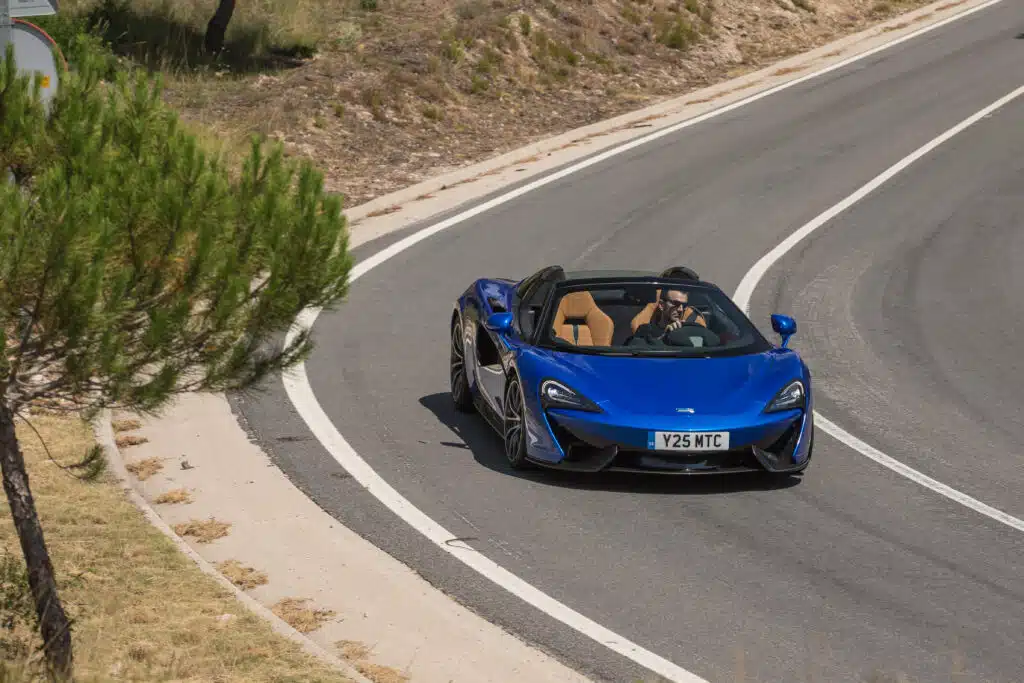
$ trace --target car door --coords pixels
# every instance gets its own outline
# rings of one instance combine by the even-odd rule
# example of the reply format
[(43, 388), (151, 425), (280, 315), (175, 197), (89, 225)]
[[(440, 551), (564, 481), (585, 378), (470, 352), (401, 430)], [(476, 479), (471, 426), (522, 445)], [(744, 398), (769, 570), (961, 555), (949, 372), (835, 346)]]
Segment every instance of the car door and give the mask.
[(508, 345), (500, 334), (487, 329), (485, 325), (488, 312), (486, 308), (482, 313), (482, 318), (479, 322), (477, 348), (477, 379), (483, 397), (495, 412), (499, 415), (503, 414), (503, 399), (506, 381), (504, 358), (508, 355), (504, 350)]
[[(506, 383), (506, 368), (510, 358), (509, 340), (504, 335), (487, 329), (486, 324), (487, 319), (492, 313), (505, 311), (497, 297), (485, 292), (483, 298), (479, 303), (479, 318), (476, 323), (476, 337), (474, 341), (474, 374), (481, 396), (497, 415), (503, 415), (503, 400)], [(533, 283), (528, 281), (524, 283), (528, 289)]]
[(513, 324), (508, 333), (503, 334), (487, 330), (483, 323), (491, 312), (490, 304), (484, 303), (480, 328), (486, 339), (477, 349), (477, 379), (483, 396), (499, 416), (503, 415), (505, 391), (509, 374), (514, 367), (516, 353), (519, 347), (529, 343), (534, 331), (533, 324), (539, 316), (553, 288), (553, 281), (563, 275), (561, 269), (556, 267), (542, 270), (535, 277), (525, 281), (511, 298), (510, 311), (513, 315)]

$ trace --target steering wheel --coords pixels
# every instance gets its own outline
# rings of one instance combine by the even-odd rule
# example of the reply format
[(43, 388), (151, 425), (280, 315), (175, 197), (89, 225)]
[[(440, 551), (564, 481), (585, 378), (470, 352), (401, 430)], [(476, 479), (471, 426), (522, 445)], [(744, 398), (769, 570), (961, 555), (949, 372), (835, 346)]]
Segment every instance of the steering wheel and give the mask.
[[(665, 335), (665, 341), (670, 344), (678, 346), (698, 347), (717, 346), (721, 344), (720, 336), (701, 325), (694, 323), (686, 323)], [(696, 344), (692, 338), (699, 338), (700, 342)]]

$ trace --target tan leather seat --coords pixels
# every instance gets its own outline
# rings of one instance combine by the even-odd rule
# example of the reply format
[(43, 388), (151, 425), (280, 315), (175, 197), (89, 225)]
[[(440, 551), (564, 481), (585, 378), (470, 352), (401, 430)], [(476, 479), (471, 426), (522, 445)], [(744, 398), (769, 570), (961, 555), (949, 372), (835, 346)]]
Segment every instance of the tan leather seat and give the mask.
[(646, 305), (631, 321), (631, 327), (633, 334), (640, 326), (650, 322), (657, 303), (652, 302)]
[(609, 346), (613, 337), (614, 325), (612, 319), (599, 308), (590, 293), (586, 291), (568, 293), (561, 300), (553, 321), (553, 326), (556, 336), (565, 341), (579, 346)]
[[(648, 304), (631, 320), (631, 327), (633, 334), (640, 326), (650, 322), (656, 307), (656, 302), (661, 296), (661, 289), (655, 291), (655, 297), (656, 301)], [(684, 310), (684, 320), (688, 317), (691, 312), (697, 317), (691, 322), (707, 327), (707, 323), (703, 315), (693, 308), (688, 306)]]

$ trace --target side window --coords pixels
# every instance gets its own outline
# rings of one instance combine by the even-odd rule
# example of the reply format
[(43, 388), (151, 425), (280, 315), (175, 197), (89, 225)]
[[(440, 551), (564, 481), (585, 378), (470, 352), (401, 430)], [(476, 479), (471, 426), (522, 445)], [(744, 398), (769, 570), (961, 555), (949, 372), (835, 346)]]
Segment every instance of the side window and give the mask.
[(517, 311), (517, 317), (521, 336), (525, 339), (531, 338), (534, 332), (537, 320), (541, 312), (542, 307), (554, 283), (550, 282), (544, 282), (524, 293), (525, 296), (519, 305)]
[(713, 303), (711, 304), (715, 325), (719, 329), (714, 329), (715, 332), (720, 334), (724, 333), (735, 339), (739, 338), (743, 336), (742, 332), (735, 322), (729, 316), (719, 305)]
[(523, 339), (530, 339), (534, 334), (538, 318), (544, 304), (556, 282), (560, 282), (566, 278), (561, 266), (549, 266), (524, 280), (516, 290), (512, 303), (513, 323), (514, 328)]
[(537, 281), (537, 276), (535, 275), (523, 281), (515, 291), (511, 302), (513, 317), (513, 328), (523, 337), (522, 313), (524, 306), (525, 297), (529, 295), (531, 289), (534, 288)]
[(537, 275), (535, 274), (520, 283), (512, 295), (512, 328), (522, 336), (522, 331), (521, 314), (523, 298), (525, 295), (529, 294), (529, 290), (537, 284)]

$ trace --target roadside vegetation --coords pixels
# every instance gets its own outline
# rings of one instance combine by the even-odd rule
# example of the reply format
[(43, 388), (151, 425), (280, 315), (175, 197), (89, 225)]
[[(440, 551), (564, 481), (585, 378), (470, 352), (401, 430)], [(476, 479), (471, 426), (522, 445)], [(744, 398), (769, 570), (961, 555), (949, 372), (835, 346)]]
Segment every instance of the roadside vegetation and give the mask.
[(927, 0), (486, 0), (247, 0), (236, 4), (223, 51), (216, 59), (202, 51), (203, 36), (217, 0), (64, 0), (60, 12), (101, 30), (115, 53), (160, 69), (167, 79), (166, 99), (228, 151), (245, 153), (248, 135), (254, 133), (284, 142), (289, 153), (313, 159), (324, 169), (327, 190), (342, 193), (350, 207), (441, 172), (511, 150), (532, 141), (635, 109), (760, 67), (925, 4)]
[[(2, 607), (3, 625), (14, 629), (31, 613), (41, 649), (39, 672), (63, 681), (82, 671), (75, 661), (119, 637), (159, 639), (160, 613), (180, 609), (180, 617), (199, 627), (208, 615), (187, 598), (175, 606), (173, 588), (187, 577), (168, 574), (141, 577), (138, 587), (127, 583), (148, 550), (154, 567), (167, 562), (158, 545), (123, 535), (128, 521), (98, 489), (66, 490), (49, 517), (39, 512), (45, 492), (34, 491), (25, 454), (33, 436), (52, 447), (28, 415), (42, 406), (71, 418), (49, 436), (82, 445), (75, 427), (105, 409), (154, 414), (182, 392), (242, 390), (303, 359), (312, 347), (306, 334), (282, 347), (271, 343), (306, 306), (332, 306), (344, 298), (348, 283), (347, 225), (338, 198), (324, 195), (322, 176), (310, 163), (292, 164), (277, 145), (265, 146), (254, 140), (241, 165), (227, 166), (183, 127), (144, 70), (122, 71), (95, 42), (73, 34), (67, 42), (72, 70), (63, 74), (56, 97), (45, 107), (31, 76), (18, 71), (11, 45), (0, 60), (0, 428), (0, 465), (10, 524), (23, 564), (8, 550), (4, 565), (12, 597)], [(104, 631), (103, 613), (115, 624), (122, 615), (102, 592), (105, 586), (129, 602), (139, 597), (159, 617), (116, 633)], [(103, 469), (102, 448), (83, 447), (71, 463), (44, 462), (61, 475), (90, 481)], [(136, 643), (128, 659), (163, 667), (188, 667), (171, 651)], [(63, 594), (78, 580), (91, 577), (83, 598), (85, 617), (75, 617)], [(190, 627), (174, 631), (178, 647), (216, 645)], [(202, 523), (179, 534), (196, 533), (215, 541), (225, 530)], [(159, 461), (132, 463), (133, 475), (143, 479), (163, 466)], [(89, 619), (98, 619), (96, 641), (75, 645)], [(130, 447), (139, 437), (123, 433), (118, 446)], [(62, 557), (51, 554), (52, 543), (63, 541)], [(113, 545), (102, 547), (103, 531), (111, 532)], [(184, 569), (183, 557), (167, 567)], [(37, 483), (48, 481), (45, 467)]]
[[(114, 474), (100, 471), (91, 479), (82, 477), (83, 471), (74, 467), (94, 445), (91, 429), (83, 420), (54, 413), (35, 413), (19, 425), (17, 430), (65, 605), (74, 624), (76, 680), (82, 683), (106, 681), (218, 681), (222, 683), (345, 683), (348, 679), (271, 629), (267, 622), (246, 609), (232, 594), (198, 568), (126, 498)], [(0, 680), (24, 683), (42, 679), (34, 608), (24, 572), (25, 567), (8, 509), (1, 509), (0, 522)], [(247, 587), (253, 583), (248, 572), (228, 572)]]

